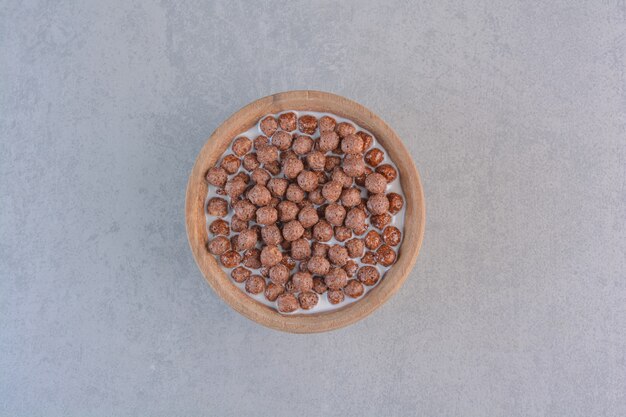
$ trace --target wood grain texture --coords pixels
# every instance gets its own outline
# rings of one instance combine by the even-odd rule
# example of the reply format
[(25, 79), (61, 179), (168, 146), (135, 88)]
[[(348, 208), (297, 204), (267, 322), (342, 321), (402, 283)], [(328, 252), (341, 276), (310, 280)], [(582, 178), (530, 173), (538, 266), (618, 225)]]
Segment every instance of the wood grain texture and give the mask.
[[(296, 333), (307, 333), (322, 332), (344, 327), (365, 317), (389, 299), (402, 285), (416, 261), (423, 238), (425, 222), (425, 208), (423, 191), (419, 175), (411, 156), (398, 136), (382, 119), (360, 104), (340, 96), (323, 92), (307, 90), (279, 93), (254, 101), (231, 116), (212, 134), (199, 153), (189, 178), (186, 196), (186, 224), (189, 243), (195, 259), (204, 276), (216, 293), (234, 309), (248, 318), (273, 329)], [(217, 260), (205, 249), (208, 239), (204, 203), (208, 188), (205, 178), (205, 172), (218, 161), (236, 135), (249, 129), (263, 116), (270, 113), (277, 113), (286, 110), (315, 111), (332, 113), (351, 120), (373, 133), (400, 171), (400, 179), (404, 194), (406, 207), (404, 229), (404, 239), (398, 254), (397, 261), (376, 287), (367, 292), (363, 298), (340, 309), (314, 314), (302, 314), (284, 315), (248, 296), (236, 286), (222, 269)]]

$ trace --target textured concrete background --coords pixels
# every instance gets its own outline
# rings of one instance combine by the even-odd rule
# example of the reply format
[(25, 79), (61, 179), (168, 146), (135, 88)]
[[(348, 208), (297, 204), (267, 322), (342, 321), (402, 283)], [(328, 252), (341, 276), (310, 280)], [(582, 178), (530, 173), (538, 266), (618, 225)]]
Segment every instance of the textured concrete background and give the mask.
[[(216, 415), (227, 416), (546, 415), (557, 416), (626, 415), (626, 6), (624, 1), (544, 2), (435, 1), (426, 6), (413, 1), (215, 2), (1, 2), (0, 22), (0, 416), (125, 416)], [(389, 303), (361, 323), (327, 334), (304, 336), (283, 334), (263, 328), (232, 312), (205, 283), (188, 249), (184, 226), (184, 191), (195, 156), (211, 132), (229, 115), (252, 100), (279, 91), (305, 88), (331, 91), (361, 102), (385, 118), (406, 142), (423, 177), (427, 202), (427, 229), (421, 256), (405, 286)]]

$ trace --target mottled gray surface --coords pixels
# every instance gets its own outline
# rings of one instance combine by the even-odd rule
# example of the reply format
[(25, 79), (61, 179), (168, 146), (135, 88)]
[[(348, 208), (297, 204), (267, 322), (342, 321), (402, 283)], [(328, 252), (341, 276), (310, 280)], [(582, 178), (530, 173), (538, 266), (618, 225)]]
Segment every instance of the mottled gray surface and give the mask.
[[(439, 1), (420, 6), (418, 2), (369, 0), (360, 2), (158, 2), (1, 2), (0, 23), (0, 416), (136, 416), (491, 415), (626, 416), (626, 73), (626, 4), (622, 1), (471, 2)], [(402, 290), (373, 316), (348, 328), (322, 335), (288, 335), (265, 329), (236, 314), (213, 293), (200, 274), (188, 248), (184, 225), (184, 191), (195, 156), (211, 132), (230, 114), (252, 100), (279, 91), (305, 88), (331, 91), (359, 101), (385, 118), (405, 140), (423, 176), (428, 211), (426, 237), (417, 265)]]

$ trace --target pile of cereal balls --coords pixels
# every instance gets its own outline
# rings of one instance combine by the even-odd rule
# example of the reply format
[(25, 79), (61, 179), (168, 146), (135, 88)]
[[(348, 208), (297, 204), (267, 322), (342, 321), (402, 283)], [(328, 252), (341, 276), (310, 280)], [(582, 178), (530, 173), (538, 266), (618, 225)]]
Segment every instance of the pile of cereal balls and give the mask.
[(215, 195), (207, 201), (207, 214), (218, 218), (210, 223), (208, 248), (230, 272), (232, 279), (239, 283), (245, 283), (245, 290), (252, 294), (263, 294), (267, 300), (276, 303), (279, 312), (290, 313), (300, 309), (308, 310), (318, 305), (319, 297), (325, 293), (330, 304), (340, 304), (345, 297), (358, 298), (364, 294), (364, 286), (374, 286), (382, 276), (376, 266), (389, 267), (396, 261), (396, 252), (401, 240), (401, 231), (390, 224), (393, 216), (401, 210), (404, 203), (401, 194), (386, 192), (388, 184), (396, 179), (397, 171), (391, 164), (383, 164), (384, 154), (382, 149), (372, 147), (373, 137), (347, 122), (338, 123), (330, 116), (317, 117), (288, 112), (279, 115), (263, 117), (259, 126), (263, 134), (251, 140), (243, 136), (235, 138), (231, 146), (232, 151), (206, 173), (206, 181), (215, 188)]

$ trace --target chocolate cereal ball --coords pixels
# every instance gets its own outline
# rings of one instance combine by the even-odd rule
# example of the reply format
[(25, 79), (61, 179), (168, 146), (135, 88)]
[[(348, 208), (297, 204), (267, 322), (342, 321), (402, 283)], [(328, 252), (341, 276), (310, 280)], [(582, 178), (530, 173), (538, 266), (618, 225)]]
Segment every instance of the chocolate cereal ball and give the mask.
[(344, 272), (345, 270), (348, 277), (352, 277), (356, 274), (359, 267), (357, 263), (353, 260), (348, 260), (344, 266), (343, 265)]
[(256, 214), (256, 222), (262, 225), (270, 225), (275, 223), (278, 219), (278, 212), (276, 208), (269, 206), (265, 206), (257, 209)]
[(364, 158), (366, 163), (373, 167), (375, 167), (379, 165), (384, 159), (384, 152), (377, 148), (375, 148), (370, 150), (366, 153)]
[(313, 279), (311, 274), (307, 272), (296, 272), (292, 277), (292, 281), (295, 288), (297, 292), (311, 291), (313, 284)]
[(224, 157), (221, 163), (221, 167), (229, 174), (233, 174), (236, 173), (239, 168), (241, 164), (241, 160), (236, 156), (231, 154)]
[(277, 245), (281, 243), (283, 239), (282, 240), (282, 235), (280, 230), (278, 226), (274, 224), (271, 224), (261, 229), (261, 236), (264, 243), (268, 245)]
[(264, 294), (265, 298), (269, 301), (276, 301), (279, 295), (284, 294), (285, 290), (283, 286), (277, 285), (272, 282), (271, 282), (266, 286)]
[(297, 118), (295, 113), (290, 112), (279, 115), (278, 119), (278, 123), (281, 129), (290, 132), (297, 129)]
[(259, 294), (265, 290), (265, 281), (262, 276), (256, 275), (251, 275), (246, 281), (245, 285), (245, 289), (248, 293), (255, 294)]
[(327, 285), (326, 285), (323, 277), (315, 276), (317, 277), (313, 277), (313, 285), (312, 289), (318, 294), (322, 294), (328, 290)]
[(237, 246), (238, 250), (245, 250), (253, 248), (256, 244), (257, 240), (257, 233), (251, 229), (247, 229), (240, 232), (237, 236)]
[(269, 137), (273, 135), (276, 131), (278, 127), (278, 125), (277, 121), (274, 117), (270, 116), (266, 116), (268, 117), (263, 118), (260, 123), (260, 128), (263, 133), (267, 136)]
[(376, 249), (381, 244), (382, 240), (380, 234), (373, 230), (370, 230), (366, 235), (364, 239), (365, 246), (369, 249)]
[(248, 153), (250, 154), (246, 154), (243, 158), (243, 166), (247, 171), (251, 171), (259, 167), (261, 165), (260, 164), (257, 158), (257, 154), (255, 153)]
[(383, 234), (383, 240), (387, 245), (392, 246), (396, 246), (400, 243), (401, 239), (401, 233), (399, 229), (393, 226), (389, 226), (384, 229)]
[(224, 187), (228, 179), (228, 174), (224, 168), (220, 167), (213, 167), (207, 171), (206, 178), (207, 182), (212, 185), (218, 187)]
[(214, 197), (209, 200), (207, 207), (207, 211), (209, 215), (219, 217), (223, 217), (227, 215), (228, 211), (228, 203), (223, 199), (218, 197)]
[(269, 144), (269, 140), (267, 136), (261, 135), (260, 135), (256, 137), (253, 142), (253, 145), (255, 149), (256, 150), (260, 149), (262, 146), (267, 145)]
[(352, 237), (352, 232), (350, 228), (343, 226), (336, 226), (334, 229), (334, 233), (335, 237), (339, 242), (343, 242)]
[(287, 294), (282, 294), (278, 296), (276, 300), (277, 304), (277, 308), (279, 312), (284, 313), (290, 313), (296, 311), (299, 307), (298, 301), (294, 295), (290, 293), (285, 293)]
[(326, 257), (328, 252), (329, 246), (329, 245), (323, 243), (317, 242), (313, 242), (312, 247), (312, 255), (315, 256)]
[(270, 192), (272, 196), (277, 197), (281, 197), (285, 194), (288, 184), (288, 180), (281, 178), (271, 178), (267, 183), (267, 188)]
[(389, 266), (396, 262), (396, 255), (393, 249), (387, 244), (382, 244), (376, 252), (377, 260), (381, 265), (385, 266)]
[(337, 125), (335, 130), (340, 137), (343, 138), (347, 136), (355, 133), (356, 129), (351, 123), (346, 122), (342, 122), (338, 124)]
[(304, 228), (298, 220), (292, 220), (285, 224), (282, 231), (284, 239), (292, 242), (300, 238), (304, 232)]
[(358, 136), (363, 140), (363, 150), (365, 151), (370, 148), (373, 143), (373, 137), (370, 135), (362, 131), (360, 131), (355, 134)]
[(305, 191), (295, 183), (291, 183), (287, 188), (285, 195), (287, 199), (287, 200), (291, 201), (295, 203), (299, 203), (303, 201), (305, 197)]
[(280, 222), (288, 222), (296, 218), (300, 210), (297, 204), (291, 201), (283, 200), (276, 207), (278, 211), (279, 217)]
[(361, 258), (361, 262), (365, 264), (371, 265), (375, 265), (377, 262), (377, 256), (376, 252), (369, 251), (364, 254), (365, 255)]
[(322, 242), (326, 242), (333, 238), (333, 228), (328, 222), (324, 220), (320, 220), (313, 228), (313, 236), (317, 241)]
[(389, 202), (386, 196), (382, 194), (375, 194), (370, 196), (367, 202), (367, 208), (370, 213), (376, 215), (382, 214), (388, 211), (389, 206)]
[(318, 178), (316, 174), (311, 171), (304, 170), (299, 173), (297, 177), (297, 182), (300, 188), (306, 192), (312, 191), (317, 188), (318, 184)]
[(250, 277), (251, 273), (249, 270), (241, 266), (238, 266), (231, 271), (231, 276), (233, 280), (239, 283), (243, 283), (244, 282)]
[(319, 187), (318, 188), (310, 192), (308, 196), (309, 200), (312, 204), (319, 205), (324, 203), (325, 199), (322, 194), (322, 189), (323, 188)]
[(306, 155), (306, 159), (309, 169), (317, 171), (320, 171), (324, 169), (326, 161), (326, 157), (323, 152), (317, 151), (313, 151)]
[(343, 170), (345, 174), (351, 177), (356, 177), (362, 174), (365, 170), (365, 163), (361, 155), (353, 154), (349, 154), (344, 157), (343, 164)]
[(331, 132), (325, 131), (327, 132), (322, 132), (318, 141), (317, 144), (319, 151), (323, 152), (327, 152), (336, 149), (339, 145), (340, 139), (336, 132)]
[(227, 268), (233, 268), (238, 265), (241, 261), (241, 255), (237, 252), (230, 250), (221, 255), (220, 258), (220, 263)]
[(268, 164), (279, 160), (279, 153), (278, 148), (272, 145), (260, 145), (257, 151), (257, 159), (260, 163), (264, 164)]
[(272, 197), (270, 191), (263, 185), (258, 184), (253, 186), (247, 194), (247, 196), (251, 203), (259, 207), (267, 205), (270, 201)]
[(250, 180), (250, 176), (244, 172), (240, 172), (233, 176), (233, 179), (240, 179), (246, 184), (248, 184)]
[(392, 214), (396, 214), (402, 209), (404, 202), (402, 196), (396, 193), (388, 193), (387, 197), (389, 201), (389, 212)]
[(271, 142), (278, 150), (284, 151), (290, 148), (292, 143), (292, 135), (284, 131), (277, 131), (272, 137)]
[(311, 151), (313, 147), (314, 143), (313, 139), (311, 137), (304, 135), (300, 135), (294, 140), (292, 148), (294, 152), (298, 155), (305, 155)]
[(353, 207), (357, 205), (361, 202), (361, 191), (357, 188), (349, 188), (342, 191), (341, 200), (342, 204), (346, 207)]
[(308, 240), (304, 238), (299, 238), (301, 239), (294, 240), (291, 245), (291, 250), (290, 250), (292, 258), (296, 260), (303, 260), (308, 259), (311, 255), (311, 246)]
[(229, 239), (223, 236), (218, 236), (211, 240), (207, 246), (209, 252), (215, 255), (221, 255), (227, 251), (231, 249), (231, 245)]
[(217, 219), (211, 223), (209, 227), (210, 234), (211, 233), (217, 235), (229, 235), (230, 231), (229, 223), (224, 220), (220, 219)]
[(338, 200), (341, 195), (342, 189), (342, 184), (337, 181), (333, 180), (326, 183), (322, 188), (321, 194), (326, 200), (330, 202), (334, 202)]
[(357, 135), (352, 134), (344, 137), (341, 141), (341, 150), (346, 154), (361, 154), (363, 151), (363, 140)]
[(233, 232), (239, 232), (247, 228), (248, 226), (248, 221), (243, 220), (238, 217), (237, 215), (233, 215), (233, 216), (231, 220), (231, 228)]
[(298, 220), (303, 228), (309, 228), (315, 225), (319, 221), (319, 217), (316, 209), (311, 206), (302, 208), (298, 214)]
[(354, 231), (359, 231), (365, 225), (366, 213), (362, 210), (356, 207), (349, 210), (347, 214), (345, 220), (345, 226), (349, 227)]
[(263, 266), (267, 267), (271, 267), (281, 262), (282, 258), (282, 254), (277, 246), (273, 245), (268, 245), (262, 248), (260, 259)]
[(252, 181), (260, 185), (266, 186), (267, 183), (271, 177), (271, 174), (267, 171), (266, 170), (261, 168), (256, 168), (258, 169), (253, 170), (250, 175)]
[(333, 132), (336, 126), (336, 120), (333, 118), (329, 116), (322, 116), (319, 120), (318, 124), (320, 132)]
[(345, 286), (343, 290), (345, 294), (349, 297), (353, 298), (357, 298), (363, 295), (364, 291), (364, 288), (362, 283), (356, 280), (353, 279), (348, 281), (347, 285)]
[(393, 181), (397, 178), (397, 172), (395, 168), (389, 164), (384, 164), (382, 165), (381, 165), (376, 168), (376, 172), (383, 175), (386, 179), (388, 183), (392, 182)]
[(328, 258), (332, 264), (340, 267), (344, 265), (349, 259), (349, 257), (347, 249), (340, 245), (336, 244), (331, 246), (328, 252)]
[(269, 278), (273, 284), (282, 286), (285, 285), (289, 278), (289, 268), (282, 263), (278, 263), (269, 269)]
[(345, 287), (348, 281), (348, 277), (345, 271), (341, 268), (332, 268), (329, 273), (325, 276), (324, 281), (327, 287), (331, 290), (337, 290), (341, 289)]
[(389, 224), (391, 220), (391, 216), (387, 213), (382, 213), (384, 214), (374, 215), (370, 217), (370, 223), (375, 227), (380, 230), (384, 229), (385, 226)]
[(232, 150), (234, 154), (241, 157), (250, 151), (252, 147), (252, 141), (246, 137), (242, 136), (235, 139), (232, 145)]
[(306, 134), (310, 135), (314, 134), (317, 129), (318, 122), (316, 117), (311, 115), (302, 115), (298, 120), (298, 126), (300, 131)]
[(233, 207), (235, 215), (240, 219), (246, 221), (252, 220), (255, 216), (257, 207), (248, 200), (240, 200), (235, 203)]
[(248, 250), (244, 252), (242, 261), (245, 266), (252, 269), (259, 269), (262, 265), (260, 259), (260, 255), (261, 251), (255, 248)]
[(324, 275), (328, 273), (330, 268), (330, 263), (326, 258), (314, 256), (309, 259), (307, 263), (307, 270), (313, 274), (320, 275)]
[(304, 169), (304, 165), (300, 159), (296, 157), (291, 157), (284, 160), (283, 165), (283, 170), (285, 177), (289, 179), (293, 179), (297, 177), (300, 172)]
[(298, 297), (298, 299), (301, 309), (308, 310), (316, 306), (320, 297), (313, 291), (307, 291), (305, 292), (301, 292)]
[(329, 290), (327, 293), (327, 297), (329, 302), (334, 305), (338, 304), (344, 301), (345, 297), (343, 290)]
[(370, 193), (375, 194), (379, 194), (385, 192), (387, 186), (387, 182), (385, 177), (381, 174), (374, 172), (366, 176), (365, 181), (365, 187)]
[(326, 207), (325, 214), (325, 219), (332, 225), (337, 226), (341, 226), (346, 216), (346, 211), (344, 207), (339, 204), (331, 203)]
[(357, 276), (359, 281), (368, 286), (371, 286), (376, 284), (380, 278), (380, 274), (376, 268), (372, 266), (364, 266), (359, 269)]
[(279, 174), (281, 170), (281, 166), (279, 161), (273, 161), (275, 162), (268, 163), (264, 165), (264, 167), (269, 173), (273, 175), (277, 175)]

